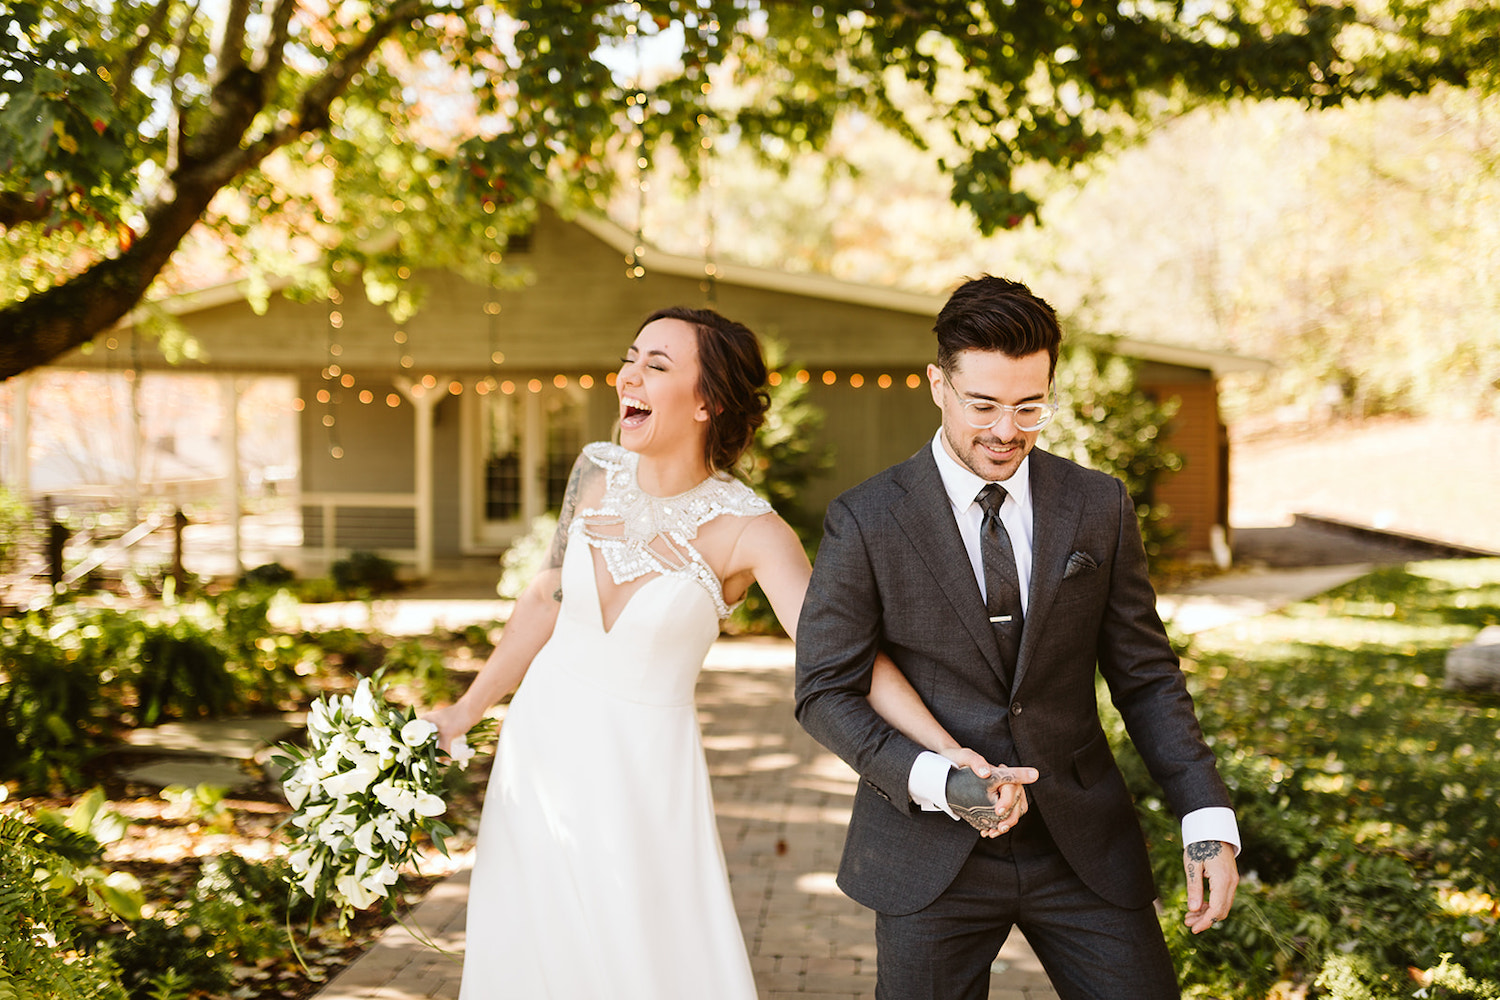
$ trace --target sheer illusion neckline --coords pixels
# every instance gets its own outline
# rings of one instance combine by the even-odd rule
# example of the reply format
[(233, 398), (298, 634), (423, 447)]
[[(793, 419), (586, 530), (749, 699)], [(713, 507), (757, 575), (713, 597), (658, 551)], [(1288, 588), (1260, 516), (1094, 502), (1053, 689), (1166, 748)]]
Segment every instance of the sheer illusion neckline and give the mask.
[[(690, 576), (698, 581), (710, 595), (721, 620), (729, 615), (720, 578), (693, 543), (700, 527), (722, 516), (755, 516), (772, 511), (770, 505), (743, 483), (722, 473), (712, 474), (684, 492), (661, 498), (642, 489), (637, 474), (639, 456), (617, 445), (598, 443), (585, 447), (584, 455), (607, 472), (604, 494), (591, 507), (578, 511), (579, 529), (590, 547), (599, 552), (611, 581), (618, 588), (649, 574)], [(595, 587), (603, 627), (605, 583), (595, 560)], [(644, 583), (627, 596), (615, 621), (622, 617), (635, 593), (644, 588)]]

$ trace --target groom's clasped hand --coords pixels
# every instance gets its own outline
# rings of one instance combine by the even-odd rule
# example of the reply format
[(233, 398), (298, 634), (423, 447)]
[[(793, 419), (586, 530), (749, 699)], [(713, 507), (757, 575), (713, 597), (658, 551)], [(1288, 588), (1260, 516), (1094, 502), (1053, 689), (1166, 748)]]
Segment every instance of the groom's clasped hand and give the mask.
[(992, 766), (972, 751), (966, 751), (963, 758), (953, 762), (959, 765), (949, 772), (946, 784), (946, 797), (951, 811), (977, 829), (984, 837), (996, 837), (1006, 833), (1017, 824), (1028, 808), (1024, 785), (1037, 781), (1040, 772), (1031, 767)]

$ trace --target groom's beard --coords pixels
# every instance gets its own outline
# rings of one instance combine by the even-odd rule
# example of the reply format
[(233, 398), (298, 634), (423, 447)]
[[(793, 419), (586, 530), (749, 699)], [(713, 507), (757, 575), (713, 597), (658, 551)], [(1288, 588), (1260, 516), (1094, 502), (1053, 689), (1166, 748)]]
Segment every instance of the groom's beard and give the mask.
[[(952, 456), (972, 472), (987, 482), (1002, 482), (1012, 477), (1036, 441), (1035, 433), (1017, 432), (1012, 439), (1004, 440), (988, 431), (979, 432), (967, 427), (953, 428), (945, 418), (942, 430), (944, 440)], [(1009, 449), (1009, 454), (997, 455), (988, 449)]]

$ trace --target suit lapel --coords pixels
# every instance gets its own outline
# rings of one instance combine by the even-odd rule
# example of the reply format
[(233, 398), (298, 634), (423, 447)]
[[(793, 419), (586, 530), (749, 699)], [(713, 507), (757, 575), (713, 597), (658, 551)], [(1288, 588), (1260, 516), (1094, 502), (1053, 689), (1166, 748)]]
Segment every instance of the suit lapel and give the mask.
[(1018, 688), (1047, 627), (1046, 619), (1061, 581), (1083, 511), (1080, 491), (1066, 489), (1066, 481), (1073, 468), (1069, 463), (1039, 449), (1033, 449), (1031, 456), (1031, 499), (1033, 511), (1032, 572), (1028, 592), (1028, 605), (1018, 658), (1014, 689)]
[(928, 445), (895, 469), (895, 480), (908, 492), (890, 508), (892, 515), (924, 562), (954, 609), (955, 614), (983, 653), (991, 668), (1004, 680), (1005, 674), (999, 651), (976, 580), (953, 515), (950, 502)]

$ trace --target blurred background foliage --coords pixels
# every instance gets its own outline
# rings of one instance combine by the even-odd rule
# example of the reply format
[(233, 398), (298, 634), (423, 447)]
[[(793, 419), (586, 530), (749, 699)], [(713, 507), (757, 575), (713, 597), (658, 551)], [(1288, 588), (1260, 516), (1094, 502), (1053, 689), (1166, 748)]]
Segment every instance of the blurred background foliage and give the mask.
[[(1069, 171), (1039, 170), (1040, 220), (985, 238), (969, 212), (949, 201), (946, 176), (933, 158), (875, 122), (849, 119), (834, 128), (827, 155), (807, 154), (783, 171), (769, 170), (746, 150), (720, 148), (711, 200), (718, 255), (747, 263), (942, 293), (981, 271), (1018, 277), (1058, 307), (1073, 333), (1112, 334), (1238, 352), (1275, 362), (1268, 374), (1227, 376), (1223, 398), (1227, 421), (1312, 422), (1387, 414), (1495, 416), (1500, 391), (1500, 186), (1500, 94), (1483, 88), (1442, 88), (1430, 95), (1384, 98), (1316, 112), (1289, 101), (1233, 102), (1167, 116), (1137, 131), (1134, 142)], [(704, 193), (660, 179), (647, 206), (644, 230), (666, 249), (693, 253), (699, 235), (685, 209), (702, 204)], [(623, 192), (614, 205), (620, 218), (634, 213)]]

